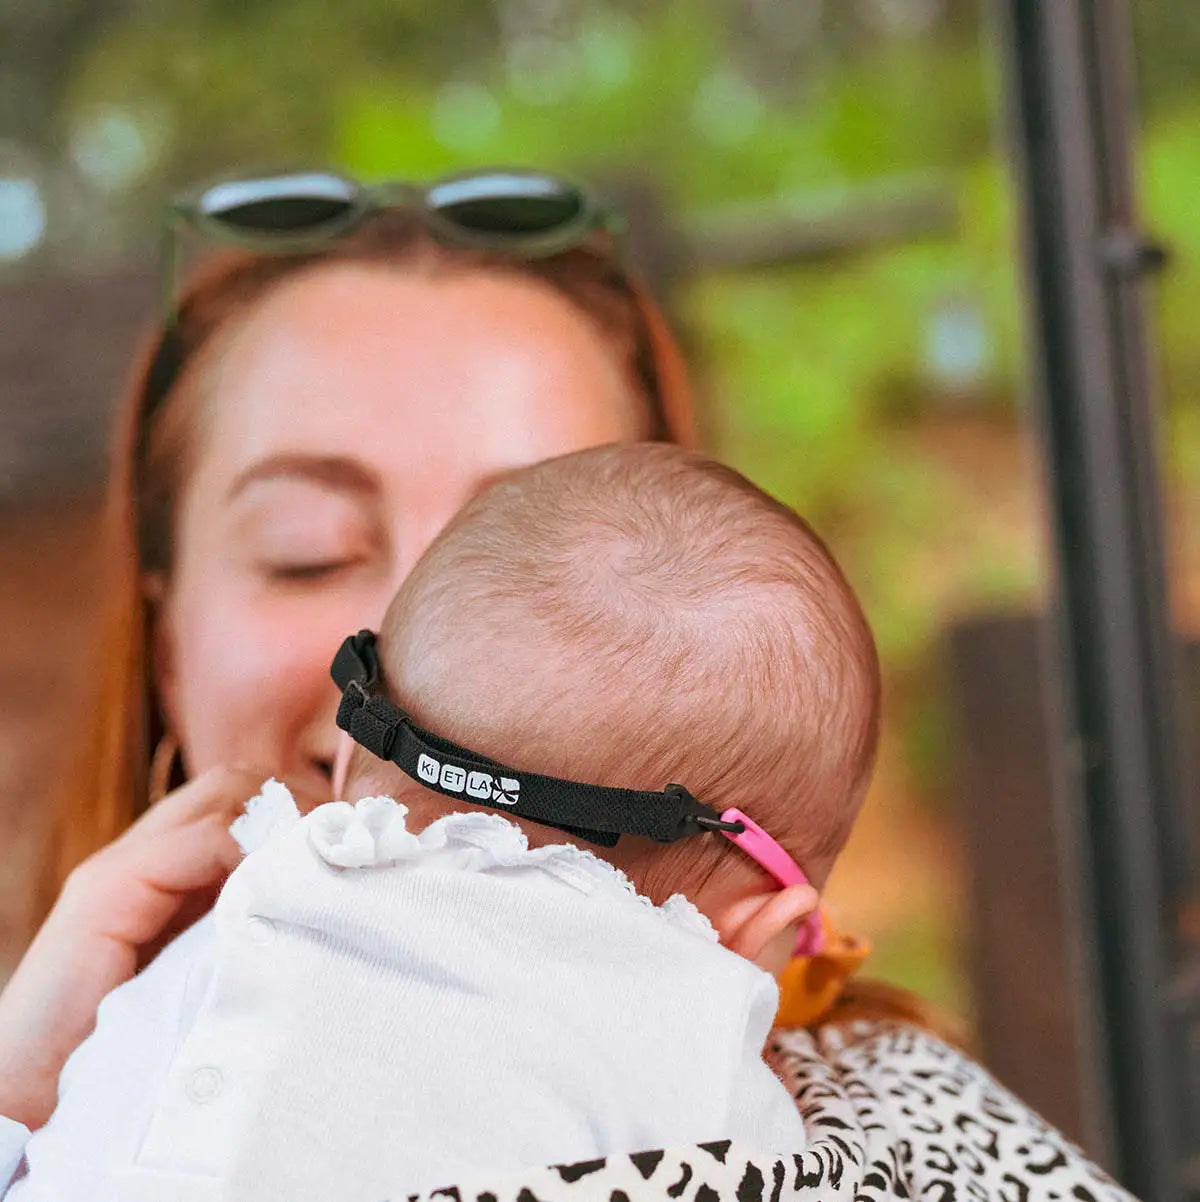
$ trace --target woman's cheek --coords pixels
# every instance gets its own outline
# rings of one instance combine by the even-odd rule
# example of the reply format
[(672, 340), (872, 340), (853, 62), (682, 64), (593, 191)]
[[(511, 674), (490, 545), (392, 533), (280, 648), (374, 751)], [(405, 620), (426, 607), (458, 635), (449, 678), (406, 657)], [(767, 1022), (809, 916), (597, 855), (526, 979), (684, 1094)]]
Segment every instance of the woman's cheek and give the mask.
[(192, 773), (223, 763), (243, 763), (281, 772), (295, 759), (295, 739), (330, 707), (335, 696), (328, 669), (336, 646), (327, 649), (323, 628), (329, 624), (328, 603), (320, 604), (317, 598), (229, 599), (211, 598), (207, 607), (176, 626), (176, 716)]

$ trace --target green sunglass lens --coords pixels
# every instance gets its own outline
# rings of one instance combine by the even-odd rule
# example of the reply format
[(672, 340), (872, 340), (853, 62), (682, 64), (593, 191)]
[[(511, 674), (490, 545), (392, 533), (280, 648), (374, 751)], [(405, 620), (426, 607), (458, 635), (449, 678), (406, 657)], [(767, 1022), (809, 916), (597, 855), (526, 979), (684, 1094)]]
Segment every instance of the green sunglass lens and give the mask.
[(585, 204), (582, 194), (569, 186), (555, 181), (499, 176), (448, 182), (432, 188), (427, 201), (442, 217), (466, 231), (483, 235), (517, 235), (540, 234), (567, 226), (577, 221), (584, 212)]
[(311, 198), (287, 198), (285, 199), (265, 200), (223, 211), (215, 216), (226, 224), (250, 231), (278, 232), (284, 233), (317, 227), (344, 219), (351, 207), (337, 202)]
[(360, 198), (355, 186), (334, 177), (318, 176), (300, 176), (260, 181), (237, 181), (218, 185), (205, 194), (200, 207), (205, 216), (244, 233), (292, 235), (341, 224), (359, 208)]

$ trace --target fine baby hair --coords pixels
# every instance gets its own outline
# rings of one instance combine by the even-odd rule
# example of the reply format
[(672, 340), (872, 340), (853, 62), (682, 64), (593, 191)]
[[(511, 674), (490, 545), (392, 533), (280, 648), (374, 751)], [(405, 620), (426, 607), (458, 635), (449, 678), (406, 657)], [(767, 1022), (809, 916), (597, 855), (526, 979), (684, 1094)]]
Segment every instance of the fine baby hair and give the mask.
[[(874, 643), (857, 601), (827, 549), (802, 520), (730, 468), (668, 444), (613, 445), (561, 457), (504, 476), (472, 500), (430, 547), (390, 605), (376, 645), (369, 631), (345, 641), (333, 669), (344, 695), (338, 722), (358, 743), (348, 782), (356, 791), (397, 789), (395, 765), (432, 792), (555, 827), (604, 848), (626, 833), (654, 840), (630, 873), (651, 896), (687, 891), (718, 867), (751, 871), (755, 860), (782, 884), (823, 880), (848, 835), (869, 778), (879, 733), (879, 679)], [(815, 921), (801, 939), (816, 939)]]

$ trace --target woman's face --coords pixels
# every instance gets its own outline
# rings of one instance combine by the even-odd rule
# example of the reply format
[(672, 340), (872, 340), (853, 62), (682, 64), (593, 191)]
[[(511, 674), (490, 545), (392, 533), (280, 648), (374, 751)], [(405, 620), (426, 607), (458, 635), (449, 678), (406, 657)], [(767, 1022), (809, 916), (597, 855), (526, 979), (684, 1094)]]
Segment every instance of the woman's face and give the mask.
[(561, 453), (648, 434), (645, 412), (612, 352), (586, 317), (543, 284), (479, 272), (428, 278), (351, 265), (331, 265), (282, 285), (228, 335), (199, 374), (203, 415), (193, 472), (180, 498), (175, 534), (175, 565), (163, 597), (155, 644), (155, 679), (192, 775), (218, 764), (241, 764), (284, 776), (319, 796), (328, 796), (338, 695), (328, 675), (332, 655), (346, 634), (378, 624), (400, 583), (429, 542), (462, 504), (499, 473)]

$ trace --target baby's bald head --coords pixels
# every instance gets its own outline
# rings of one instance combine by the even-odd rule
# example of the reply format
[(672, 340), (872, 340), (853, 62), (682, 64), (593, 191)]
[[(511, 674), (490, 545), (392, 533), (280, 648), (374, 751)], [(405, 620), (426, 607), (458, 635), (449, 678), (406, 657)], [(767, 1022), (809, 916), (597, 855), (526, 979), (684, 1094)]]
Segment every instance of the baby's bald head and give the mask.
[[(819, 883), (824, 880), (852, 825), (873, 765), (879, 726), (879, 674), (873, 639), (855, 597), (827, 550), (802, 520), (729, 468), (667, 444), (605, 446), (517, 470), (480, 494), (450, 523), (418, 563), (391, 605), (379, 636), (387, 694), (422, 726), (513, 768), (592, 783), (654, 790), (676, 781), (717, 810), (737, 805), (766, 827)], [(700, 838), (662, 849), (662, 863), (675, 878), (662, 891), (681, 889), (722, 862), (745, 862), (723, 838)], [(359, 751), (351, 770), (359, 785), (394, 786), (399, 772)]]

